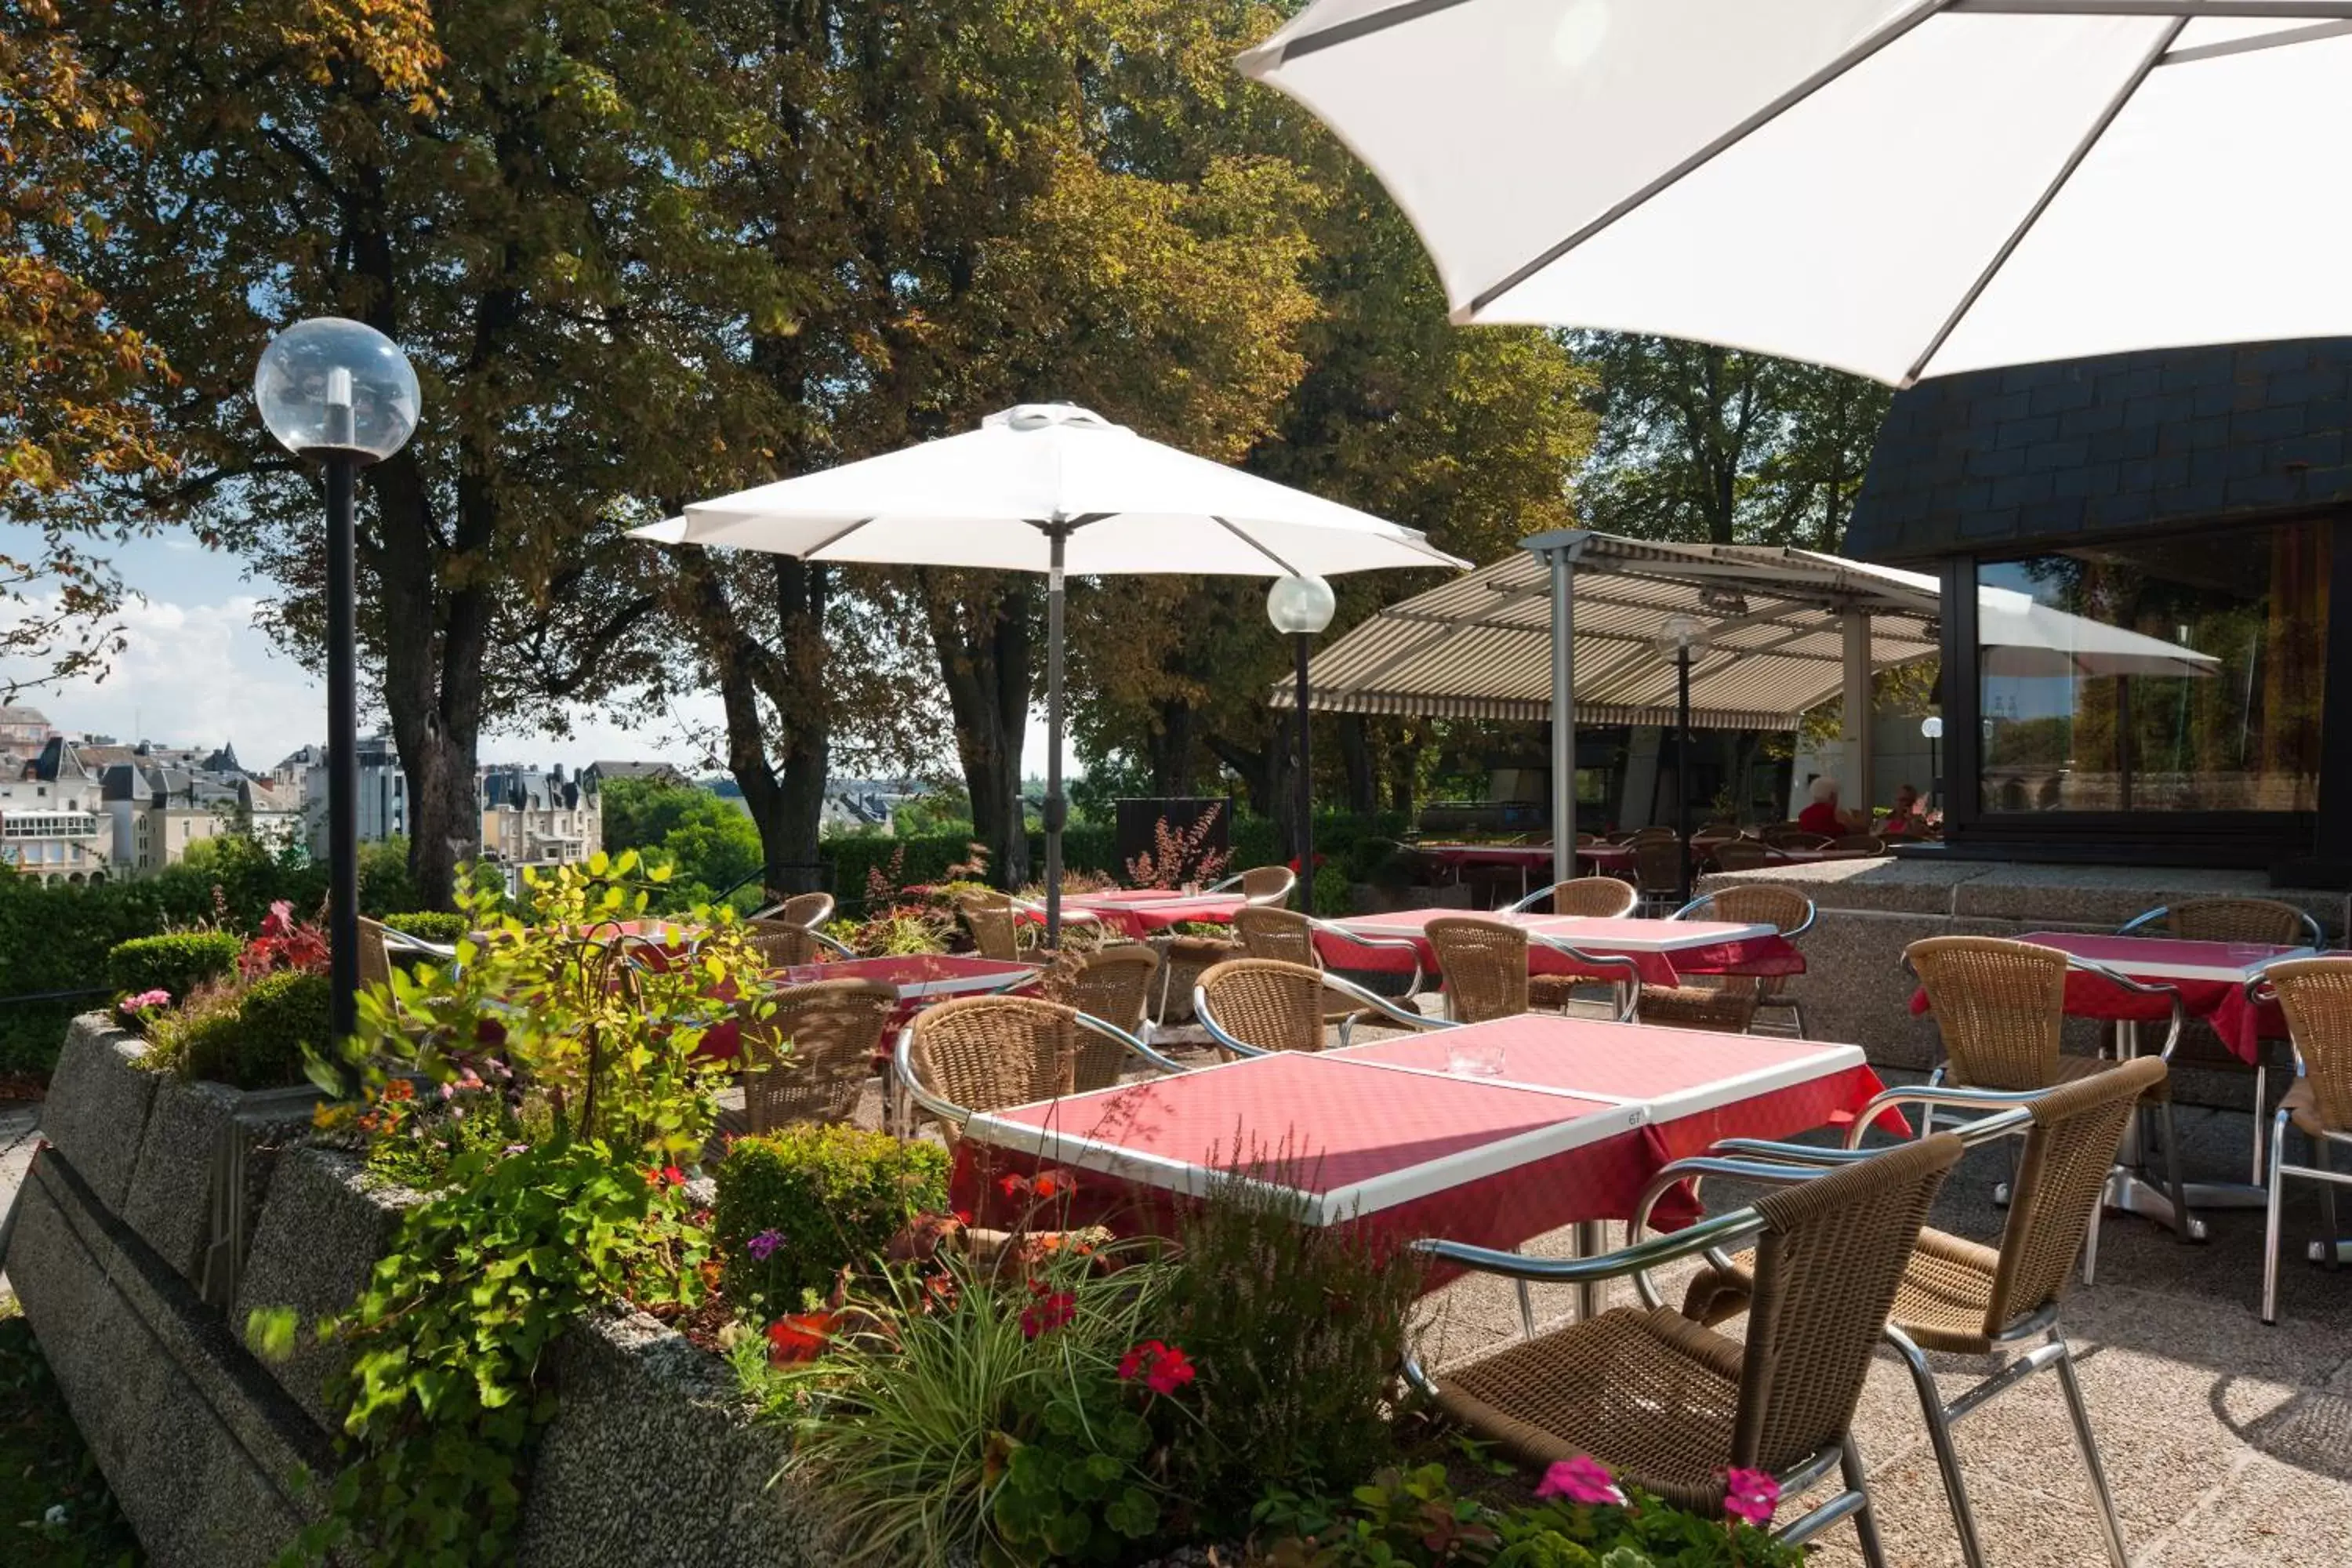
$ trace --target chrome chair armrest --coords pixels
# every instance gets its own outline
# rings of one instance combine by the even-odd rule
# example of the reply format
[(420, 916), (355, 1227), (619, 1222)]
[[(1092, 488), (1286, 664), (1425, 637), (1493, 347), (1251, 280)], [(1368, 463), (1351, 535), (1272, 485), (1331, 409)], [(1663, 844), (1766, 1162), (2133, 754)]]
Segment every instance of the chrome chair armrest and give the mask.
[[(1320, 981), (1324, 988), (1352, 1000), (1396, 1023), (1413, 1028), (1431, 1030), (1458, 1027), (1453, 1021), (1433, 1017), (1400, 1007), (1391, 1000), (1346, 980), (1326, 973)], [(1205, 987), (1196, 984), (1193, 990), (1194, 1016), (1216, 1044), (1241, 1056), (1255, 1057), (1274, 1054), (1243, 1041), (1228, 1033), (1217, 1021), (1208, 1001)]]
[(845, 943), (814, 927), (809, 927), (809, 934), (819, 946), (832, 952), (837, 957), (856, 958), (860, 956), (856, 950)]
[(1309, 917), (1307, 923), (1312, 932), (1371, 950), (1403, 951), (1411, 956), (1412, 963), (1412, 978), (1405, 994), (1416, 994), (1421, 991), (1424, 974), (1421, 960), (1421, 944), (1411, 938), (1379, 937), (1359, 932), (1335, 922)]
[(2161, 925), (2168, 920), (2170, 913), (2169, 906), (2158, 906), (2136, 916), (2117, 928), (2115, 935), (2132, 935), (2148, 928)]
[(1984, 1117), (1957, 1130), (1969, 1144), (2022, 1130), (2030, 1116), (2024, 1108), (2046, 1095), (2047, 1090), (2008, 1091), (1950, 1086), (1921, 1086), (1885, 1089), (1867, 1102), (1847, 1129), (1845, 1147), (1854, 1150), (1884, 1110), (1910, 1103), (1940, 1109), (1980, 1110), (1999, 1113)]
[(2177, 986), (2160, 982), (2144, 982), (2126, 974), (2103, 963), (2068, 954), (2069, 970), (2089, 973), (2135, 994), (2169, 997), (2170, 1021), (2165, 1043), (2159, 1053), (2161, 1058), (2169, 1062), (2185, 1026), (2185, 1012), (2180, 992)]
[(907, 1094), (923, 1110), (961, 1128), (973, 1112), (935, 1093), (923, 1084), (912, 1063), (912, 1024), (901, 1028), (892, 1054), (892, 1062), (898, 1089)]
[(455, 945), (434, 942), (386, 926), (383, 931), (383, 939), (388, 951), (415, 954), (444, 963), (454, 962), (457, 952)]
[(1129, 1052), (1164, 1073), (1181, 1074), (1190, 1069), (1156, 1051), (1142, 1040), (1107, 1020), (1081, 1012), (1075, 1020), (1079, 1027), (1116, 1041)]
[(1437, 1238), (1426, 1238), (1412, 1243), (1412, 1250), (1431, 1258), (1481, 1272), (1537, 1283), (1580, 1283), (1606, 1281), (1664, 1264), (1708, 1248), (1736, 1245), (1762, 1232), (1764, 1218), (1750, 1206), (1699, 1222), (1691, 1226), (1589, 1258), (1558, 1258), (1533, 1257)]
[(1812, 1163), (1832, 1166), (1875, 1157), (1878, 1151), (1855, 1147), (1800, 1144), (1763, 1139), (1736, 1137), (1719, 1140), (1710, 1146), (1707, 1153), (1730, 1158), (1769, 1159), (1801, 1164)]
[[(1789, 1184), (1825, 1173), (1825, 1167), (1782, 1159), (1744, 1159), (1710, 1152), (1673, 1162), (1654, 1173), (1639, 1198), (1627, 1231), (1629, 1245), (1637, 1244), (1658, 1201), (1676, 1186), (1688, 1182), (1695, 1197), (1706, 1176), (1713, 1174), (1767, 1184)], [(1636, 1291), (1645, 1306), (1653, 1308), (1664, 1304), (1644, 1267), (1632, 1273)], [(1727, 1272), (1734, 1267), (1724, 1242), (1717, 1242), (1701, 1248), (1711, 1265)], [(1661, 1237), (1688, 1235), (1687, 1231), (1661, 1233)]]
[(1528, 932), (1530, 945), (1539, 945), (1575, 961), (1601, 974), (1622, 973), (1622, 979), (1612, 983), (1624, 986), (1625, 998), (1616, 1020), (1621, 1023), (1632, 1021), (1637, 1013), (1642, 980), (1640, 967), (1634, 960), (1624, 955), (1598, 953), (1534, 932)]

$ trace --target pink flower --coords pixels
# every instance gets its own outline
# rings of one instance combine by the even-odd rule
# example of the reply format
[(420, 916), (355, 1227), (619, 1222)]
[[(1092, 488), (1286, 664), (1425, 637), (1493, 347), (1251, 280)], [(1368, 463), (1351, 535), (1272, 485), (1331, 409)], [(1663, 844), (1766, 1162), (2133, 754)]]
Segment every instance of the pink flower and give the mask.
[(167, 990), (156, 988), (137, 994), (125, 997), (119, 1006), (125, 1013), (136, 1013), (152, 1007), (168, 1006), (173, 998)]
[(1760, 1529), (1769, 1527), (1776, 1510), (1780, 1493), (1780, 1486), (1770, 1475), (1759, 1470), (1733, 1467), (1726, 1472), (1727, 1494), (1724, 1506), (1727, 1512)]
[(1563, 1497), (1574, 1503), (1591, 1506), (1605, 1505), (1623, 1507), (1628, 1502), (1623, 1492), (1613, 1481), (1608, 1469), (1588, 1455), (1579, 1455), (1568, 1460), (1551, 1463), (1535, 1491), (1538, 1500)]

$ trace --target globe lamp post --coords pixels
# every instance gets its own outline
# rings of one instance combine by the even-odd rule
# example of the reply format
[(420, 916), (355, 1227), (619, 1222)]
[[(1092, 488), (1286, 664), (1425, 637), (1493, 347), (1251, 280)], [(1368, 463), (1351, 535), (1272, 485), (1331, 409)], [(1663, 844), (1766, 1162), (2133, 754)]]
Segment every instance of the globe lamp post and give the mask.
[(1676, 826), (1679, 847), (1677, 883), (1677, 909), (1688, 903), (1691, 897), (1690, 814), (1690, 775), (1687, 754), (1690, 742), (1690, 676), (1693, 655), (1707, 647), (1706, 624), (1689, 615), (1677, 614), (1665, 618), (1658, 642), (1661, 650), (1675, 660), (1676, 668), (1677, 726), (1675, 747)]
[(1944, 728), (1941, 716), (1930, 715), (1921, 721), (1921, 733), (1929, 742), (1931, 753), (1931, 776), (1930, 801), (1931, 808), (1940, 810), (1941, 784), (1939, 745)]
[(332, 1030), (338, 1042), (355, 1031), (358, 972), (354, 485), (358, 468), (388, 458), (405, 444), (417, 424), (421, 392), (413, 368), (394, 342), (365, 324), (340, 318), (319, 318), (298, 322), (271, 340), (257, 367), (253, 395), (271, 437), (299, 457), (319, 460), (323, 468), (327, 510), (328, 815)]
[(1297, 795), (1299, 908), (1311, 918), (1314, 913), (1314, 863), (1309, 720), (1309, 657), (1311, 639), (1328, 626), (1337, 607), (1334, 593), (1323, 577), (1293, 574), (1275, 580), (1266, 599), (1267, 617), (1276, 631), (1290, 636), (1294, 641), (1297, 782)]

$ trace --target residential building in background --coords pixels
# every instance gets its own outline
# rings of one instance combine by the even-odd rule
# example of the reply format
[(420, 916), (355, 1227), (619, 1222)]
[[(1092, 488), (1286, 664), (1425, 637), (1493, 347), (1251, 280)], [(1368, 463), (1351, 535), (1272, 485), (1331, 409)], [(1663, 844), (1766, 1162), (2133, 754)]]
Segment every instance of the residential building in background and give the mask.
[(19, 777), (25, 766), (38, 755), (54, 731), (44, 712), (27, 706), (8, 705), (0, 707), (0, 778), (13, 780)]
[[(356, 748), (357, 777), (356, 837), (360, 843), (375, 842), (407, 834), (405, 783), (394, 740), (387, 732), (360, 739)], [(304, 748), (317, 756), (304, 771), (300, 806), (312, 854), (324, 858), (328, 852), (328, 753), (323, 746)]]
[(519, 891), (522, 868), (576, 863), (594, 855), (601, 847), (601, 790), (588, 778), (595, 765), (577, 778), (568, 778), (561, 763), (543, 769), (527, 764), (497, 764), (480, 770), (482, 860), (505, 867), (510, 893)]
[[(0, 780), (0, 860), (20, 874), (46, 881), (77, 883), (109, 880), (114, 873), (110, 835), (102, 811), (100, 780), (73, 744), (51, 731), (33, 759), (21, 764), (20, 776)], [(8, 713), (28, 713), (31, 710), (11, 709)]]

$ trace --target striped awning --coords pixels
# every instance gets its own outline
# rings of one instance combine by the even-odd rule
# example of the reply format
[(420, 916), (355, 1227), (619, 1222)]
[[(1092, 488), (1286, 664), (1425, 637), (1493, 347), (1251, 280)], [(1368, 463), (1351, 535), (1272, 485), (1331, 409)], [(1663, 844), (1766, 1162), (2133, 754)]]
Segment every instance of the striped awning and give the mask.
[[(1706, 647), (1692, 661), (1692, 722), (1715, 729), (1791, 730), (1804, 712), (1843, 690), (1845, 612), (1871, 615), (1871, 664), (1880, 669), (1937, 653), (1938, 584), (1932, 577), (1783, 547), (1661, 543), (1591, 533), (1584, 538), (1574, 577), (1576, 721), (1580, 724), (1673, 724), (1675, 717), (1675, 666), (1657, 642), (1667, 616), (1688, 614), (1706, 626)], [(1310, 665), (1310, 705), (1318, 710), (1399, 715), (1541, 721), (1551, 719), (1549, 574), (1543, 560), (1517, 551), (1512, 556), (1380, 611), (1316, 655)], [(1291, 679), (1276, 683), (1271, 701), (1286, 707), (1295, 701)]]

